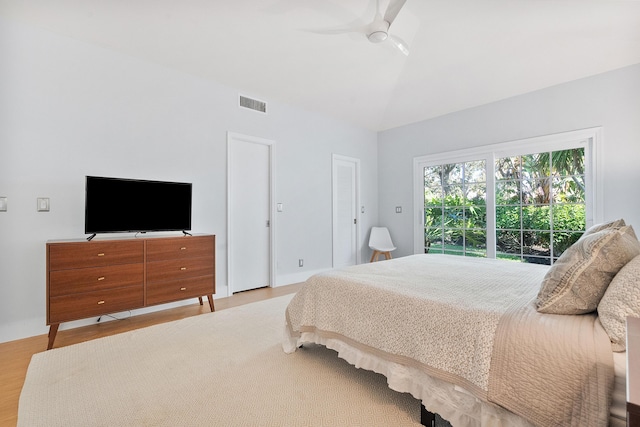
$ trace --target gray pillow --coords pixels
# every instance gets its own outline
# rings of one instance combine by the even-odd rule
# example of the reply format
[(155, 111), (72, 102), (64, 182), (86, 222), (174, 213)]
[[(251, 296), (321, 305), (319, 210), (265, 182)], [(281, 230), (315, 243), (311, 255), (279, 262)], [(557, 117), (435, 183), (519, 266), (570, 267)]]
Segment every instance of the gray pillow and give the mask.
[(595, 233), (602, 230), (610, 228), (618, 228), (622, 227), (626, 225), (624, 219), (619, 219), (611, 222), (595, 224), (585, 231), (583, 235), (584, 236)]
[(609, 284), (618, 271), (632, 259), (640, 253), (640, 245), (631, 225), (618, 228), (606, 228), (583, 236), (562, 254), (544, 277), (536, 303), (538, 312), (557, 314), (583, 314), (595, 311)]
[(598, 306), (598, 314), (601, 323), (611, 340), (613, 351), (621, 352), (626, 350), (626, 317), (640, 317), (640, 256), (636, 256), (620, 270), (611, 282), (600, 302)]

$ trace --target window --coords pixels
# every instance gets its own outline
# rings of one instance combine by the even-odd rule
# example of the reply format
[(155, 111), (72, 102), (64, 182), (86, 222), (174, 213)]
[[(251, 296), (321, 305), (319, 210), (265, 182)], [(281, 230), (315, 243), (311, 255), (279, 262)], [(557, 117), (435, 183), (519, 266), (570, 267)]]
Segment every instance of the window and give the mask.
[(466, 256), (481, 256), (546, 264), (551, 264), (572, 244), (581, 236), (586, 227), (600, 221), (602, 216), (596, 204), (600, 192), (596, 174), (595, 152), (601, 129), (596, 128), (453, 152), (414, 158), (415, 188), (415, 202), (421, 214), (415, 224), (415, 253), (442, 253)]
[(484, 160), (424, 167), (424, 212), (425, 220), (424, 224), (425, 252), (431, 251), (436, 252), (472, 256), (486, 256), (486, 164)]
[(499, 158), (494, 161), (495, 179), (496, 256), (500, 258), (521, 260), (534, 263), (549, 264), (580, 237), (586, 226), (585, 208), (584, 147), (565, 150)]

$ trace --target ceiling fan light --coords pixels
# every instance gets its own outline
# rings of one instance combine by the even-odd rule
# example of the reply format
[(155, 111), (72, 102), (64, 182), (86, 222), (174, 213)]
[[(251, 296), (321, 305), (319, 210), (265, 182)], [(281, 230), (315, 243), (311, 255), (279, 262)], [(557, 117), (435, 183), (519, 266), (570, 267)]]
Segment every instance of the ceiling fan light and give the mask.
[(375, 31), (371, 33), (368, 36), (369, 41), (373, 43), (379, 43), (385, 41), (388, 37), (388, 33), (385, 31)]

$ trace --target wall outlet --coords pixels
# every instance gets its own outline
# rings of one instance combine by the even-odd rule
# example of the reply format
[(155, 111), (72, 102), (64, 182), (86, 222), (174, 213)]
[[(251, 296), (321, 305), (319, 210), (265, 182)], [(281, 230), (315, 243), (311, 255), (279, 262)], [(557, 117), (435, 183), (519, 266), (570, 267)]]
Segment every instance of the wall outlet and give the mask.
[(402, 213), (402, 207), (400, 206), (396, 206), (396, 213)]
[(304, 260), (303, 259), (299, 259), (299, 267), (303, 267), (304, 263)]
[(41, 197), (37, 198), (37, 211), (40, 212), (49, 212), (50, 208), (50, 199), (48, 198)]

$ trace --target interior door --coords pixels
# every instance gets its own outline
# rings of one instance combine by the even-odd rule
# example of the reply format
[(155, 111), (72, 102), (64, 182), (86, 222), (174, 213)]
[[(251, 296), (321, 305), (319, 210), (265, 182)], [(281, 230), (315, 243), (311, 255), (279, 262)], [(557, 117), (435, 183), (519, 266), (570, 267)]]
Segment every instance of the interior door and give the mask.
[(271, 153), (272, 145), (266, 140), (234, 134), (230, 134), (228, 141), (228, 213), (229, 286), (232, 293), (263, 287), (271, 286)]
[(343, 156), (334, 155), (332, 163), (332, 177), (333, 221), (332, 225), (333, 231), (333, 268), (355, 265), (359, 262), (359, 247), (358, 243), (359, 233), (359, 217), (358, 213), (359, 197), (359, 160)]

